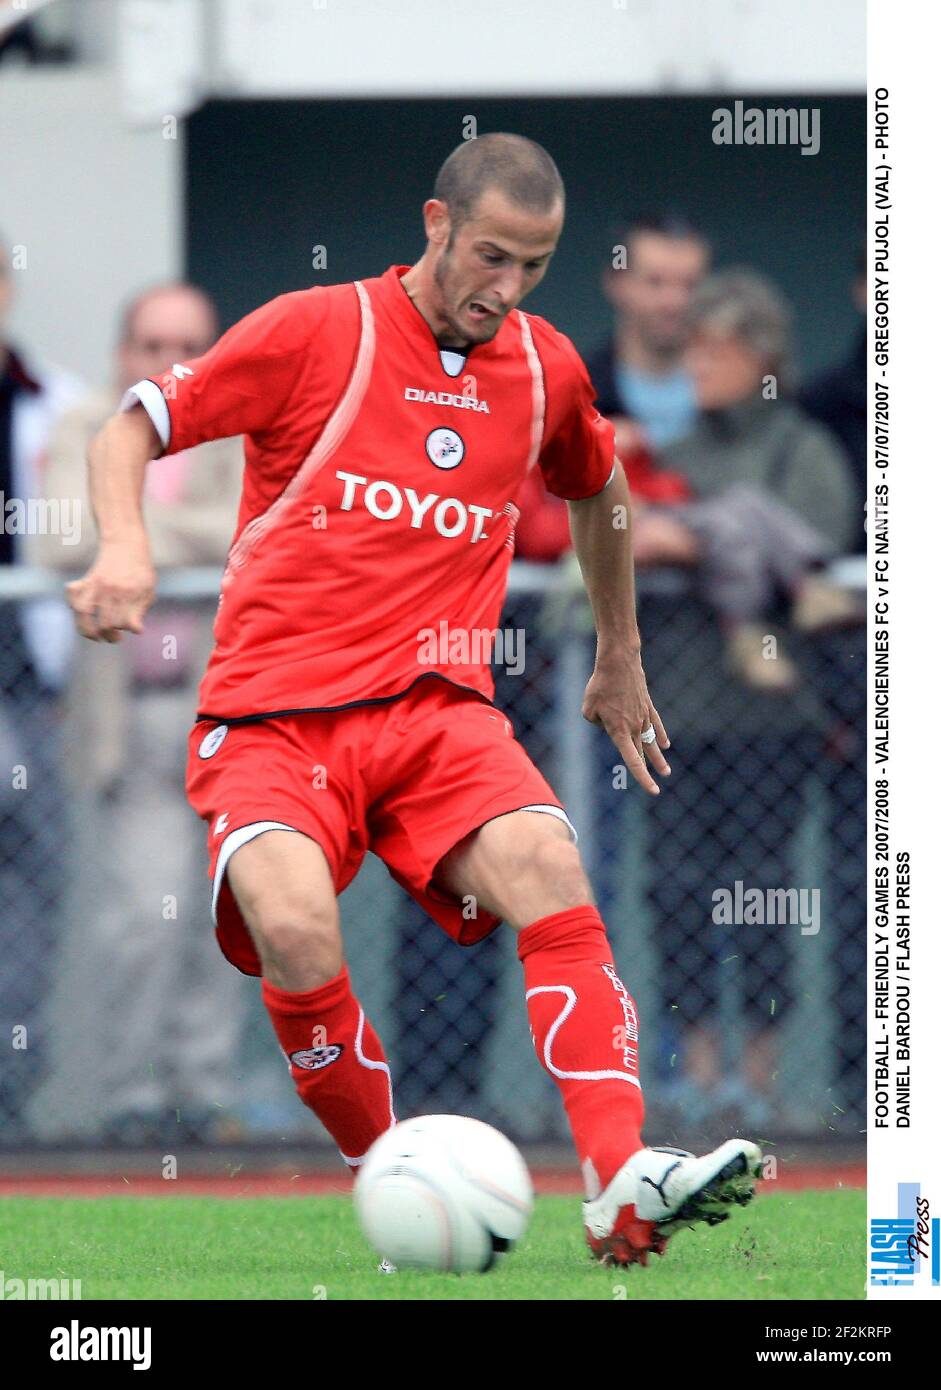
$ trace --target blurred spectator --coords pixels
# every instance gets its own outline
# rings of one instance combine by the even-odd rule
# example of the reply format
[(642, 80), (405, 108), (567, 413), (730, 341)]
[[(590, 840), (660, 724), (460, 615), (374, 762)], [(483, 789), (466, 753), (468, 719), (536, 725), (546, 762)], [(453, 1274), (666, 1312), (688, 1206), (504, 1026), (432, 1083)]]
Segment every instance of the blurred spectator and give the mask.
[(800, 393), (800, 402), (806, 412), (828, 427), (840, 440), (847, 454), (855, 479), (860, 502), (859, 521), (851, 546), (852, 553), (865, 554), (866, 538), (863, 522), (862, 500), (867, 494), (867, 354), (865, 315), (866, 301), (866, 255), (864, 245), (857, 256), (856, 272), (852, 285), (852, 299), (861, 319), (851, 350), (843, 362), (820, 375), (807, 384)]
[[(212, 611), (162, 600), (148, 613), (143, 633), (111, 647), (82, 642), (67, 697), (67, 761), (78, 810), (70, 937), (58, 975), (62, 985), (50, 1013), (57, 1040), (55, 1070), (35, 1114), (36, 1129), (61, 1137), (95, 1124), (107, 1139), (140, 1143), (201, 1135), (235, 1103), (234, 1076), (241, 1031), (240, 981), (218, 954), (208, 918), (208, 889), (202, 872), (202, 830), (182, 794), (188, 732), (196, 713), (196, 689), (212, 643)], [(42, 561), (58, 569), (83, 570), (94, 557), (96, 541), (85, 495), (86, 446), (130, 385), (204, 353), (216, 337), (215, 309), (204, 293), (183, 283), (151, 288), (132, 302), (122, 320), (114, 386), (91, 395), (62, 419), (51, 442), (46, 483), (48, 497), (82, 497), (86, 520), (77, 545), (47, 540)], [(191, 565), (222, 566), (235, 526), (241, 484), (242, 442), (230, 438), (159, 459), (147, 472), (144, 508), (155, 568)], [(97, 1116), (90, 1112), (96, 1097), (105, 1098)]]
[[(61, 888), (62, 805), (55, 694), (63, 676), (73, 638), (71, 616), (62, 599), (43, 599), (14, 604), (0, 595), (0, 897), (5, 906), (0, 923), (0, 1039), (0, 1142), (16, 1142), (24, 1122), (23, 1107), (36, 1082), (43, 1052), (38, 1017), (50, 952), (58, 929)], [(13, 261), (0, 238), (0, 565), (8, 575), (12, 566), (29, 561), (30, 533), (48, 523), (40, 505), (42, 457), (53, 422), (81, 391), (80, 382), (60, 371), (39, 366), (8, 341), (7, 322), (13, 299)]]
[[(601, 287), (616, 313), (613, 334), (586, 362), (596, 391), (596, 406), (615, 426), (615, 447), (627, 473), (635, 514), (645, 502), (673, 503), (686, 499), (690, 491), (681, 475), (656, 466), (656, 453), (691, 430), (697, 410), (692, 380), (683, 356), (688, 343), (690, 298), (709, 267), (710, 250), (703, 236), (685, 217), (673, 213), (639, 217), (628, 225), (615, 249), (616, 262), (604, 270)], [(516, 531), (516, 554), (520, 559), (553, 562), (571, 548), (566, 503), (548, 493), (537, 470), (531, 470), (518, 501), (521, 514)], [(580, 585), (573, 559), (571, 567), (575, 583)]]
[[(49, 433), (58, 417), (79, 398), (83, 388), (79, 379), (56, 368), (41, 367), (7, 340), (7, 323), (13, 300), (13, 273), (11, 256), (0, 238), (0, 490), (5, 504), (17, 501), (36, 505), (42, 494), (42, 470)], [(72, 615), (62, 598), (32, 600), (14, 609), (7, 605), (0, 606), (2, 650), (8, 652), (3, 693), (9, 695), (25, 681), (35, 680), (44, 691), (54, 691), (61, 685), (74, 644)], [(0, 565), (29, 562), (31, 542), (28, 523), (20, 526), (11, 507), (4, 512), (5, 525), (0, 530)], [(36, 510), (37, 527), (43, 519)]]
[(841, 511), (854, 502), (845, 460), (832, 436), (809, 421), (795, 405), (777, 397), (790, 388), (790, 316), (782, 300), (768, 283), (748, 270), (717, 274), (700, 288), (691, 305), (691, 339), (687, 357), (701, 415), (692, 432), (661, 455), (665, 466), (683, 475), (696, 500), (670, 512), (642, 510), (634, 532), (636, 563), (696, 565), (699, 591), (721, 620), (731, 669), (748, 684), (772, 690), (790, 691), (797, 682), (797, 669), (777, 643), (769, 647), (764, 619), (780, 596), (792, 602), (792, 622), (801, 631), (816, 631), (851, 621), (858, 611), (855, 599), (814, 575), (850, 539), (846, 525), (835, 524)]
[[(776, 1069), (775, 1030), (789, 1002), (790, 936), (800, 941), (797, 925), (738, 925), (730, 930), (712, 920), (713, 893), (740, 883), (763, 892), (794, 885), (792, 853), (807, 772), (818, 765), (830, 716), (813, 686), (805, 681), (788, 699), (728, 677), (720, 652), (720, 627), (698, 601), (658, 610), (654, 599), (652, 620), (642, 617), (647, 673), (673, 741), (671, 786), (649, 806), (650, 895), (664, 999), (681, 1031), (681, 1070), (687, 1082), (686, 1102), (715, 1106), (726, 1074), (720, 1025), (723, 966), (735, 968), (747, 1027), (742, 1058), (748, 1120), (758, 1124), (766, 1115)], [(773, 549), (771, 525), (816, 533), (832, 548), (846, 547), (854, 531), (854, 497), (850, 470), (838, 442), (777, 391), (788, 387), (785, 308), (770, 285), (748, 272), (726, 272), (705, 283), (692, 305), (689, 361), (702, 416), (690, 436), (663, 452), (664, 465), (683, 474), (697, 500), (748, 496), (762, 505), (753, 520), (761, 547)], [(835, 617), (830, 594), (799, 599), (795, 616), (808, 632)], [(647, 540), (646, 563), (675, 563), (682, 536), (667, 534)], [(775, 655), (775, 639), (766, 631), (761, 659)], [(681, 506), (674, 525), (684, 531)]]
[[(785, 406), (773, 417), (762, 407), (789, 383), (789, 314), (776, 293), (757, 276), (739, 270), (716, 276), (694, 294), (684, 322), (695, 329), (684, 359), (702, 416), (681, 440), (655, 458), (646, 443), (635, 443), (623, 460), (632, 495), (634, 557), (638, 565), (678, 565), (694, 568), (697, 590), (721, 622), (729, 666), (745, 682), (762, 689), (789, 692), (799, 679), (796, 666), (776, 643), (771, 661), (763, 619), (782, 594), (792, 599), (794, 625), (806, 632), (853, 621), (858, 611), (854, 599), (816, 575), (837, 550), (822, 529), (811, 524), (766, 485), (792, 449), (801, 447), (806, 475), (816, 475), (816, 455), (826, 460), (833, 448), (830, 437), (803, 424)], [(569, 545), (566, 509), (531, 475), (521, 497), (516, 553), (538, 561), (557, 558)], [(763, 456), (750, 461), (751, 477), (738, 477), (725, 455), (734, 446)], [(776, 427), (768, 434), (751, 426), (773, 419)], [(703, 460), (708, 449), (724, 456), (716, 465)], [(815, 486), (825, 494), (827, 470), (824, 466)], [(697, 469), (712, 479), (706, 487)], [(695, 455), (696, 465), (686, 462), (687, 453)]]
[(688, 432), (695, 420), (696, 404), (692, 382), (683, 358), (688, 338), (689, 299), (709, 268), (710, 250), (703, 236), (682, 216), (664, 214), (640, 218), (629, 224), (615, 253), (620, 257), (603, 274), (602, 287), (615, 312), (614, 333), (605, 345), (586, 360), (596, 390), (598, 409), (615, 424), (617, 451), (623, 460), (636, 450), (659, 451)]

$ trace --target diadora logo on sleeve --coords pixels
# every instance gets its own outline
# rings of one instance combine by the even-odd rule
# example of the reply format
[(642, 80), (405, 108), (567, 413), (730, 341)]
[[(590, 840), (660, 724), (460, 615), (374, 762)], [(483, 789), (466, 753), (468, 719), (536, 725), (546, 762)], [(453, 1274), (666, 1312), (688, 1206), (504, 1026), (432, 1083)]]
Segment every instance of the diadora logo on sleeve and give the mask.
[(455, 408), (489, 414), (489, 406), (487, 402), (472, 396), (444, 391), (424, 390), (413, 387), (406, 387), (404, 391), (404, 399), (411, 401)]

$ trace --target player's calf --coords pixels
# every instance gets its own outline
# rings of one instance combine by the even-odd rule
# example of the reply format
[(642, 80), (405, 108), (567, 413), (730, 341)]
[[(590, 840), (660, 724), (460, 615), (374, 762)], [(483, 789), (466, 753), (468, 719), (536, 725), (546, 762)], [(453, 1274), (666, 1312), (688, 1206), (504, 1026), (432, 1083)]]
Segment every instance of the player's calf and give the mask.
[(538, 1059), (560, 1089), (590, 1196), (600, 1192), (632, 1153), (642, 1146), (643, 1101), (638, 1070), (638, 1025), (635, 1004), (616, 971), (603, 922), (593, 904), (587, 878), (565, 822), (544, 813), (520, 811), (490, 821), (443, 864), (447, 884), (458, 897), (473, 894), (483, 906), (519, 929), (518, 952), (523, 965), (530, 1029)]
[(640, 1149), (644, 1107), (639, 1075), (639, 1035), (636, 1005), (616, 971), (603, 923), (595, 907), (584, 905), (544, 917), (519, 933), (518, 951), (523, 967), (530, 1027), (537, 1056), (560, 1090), (590, 1196), (603, 1189), (632, 1153)]
[(394, 1123), (390, 1072), (383, 1048), (352, 990), (343, 955), (336, 898), (325, 855), (317, 844), (298, 833), (271, 831), (236, 851), (229, 866), (230, 884), (263, 966), (262, 996), (299, 1095), (333, 1137), (345, 1161), (355, 1168), (375, 1139)]

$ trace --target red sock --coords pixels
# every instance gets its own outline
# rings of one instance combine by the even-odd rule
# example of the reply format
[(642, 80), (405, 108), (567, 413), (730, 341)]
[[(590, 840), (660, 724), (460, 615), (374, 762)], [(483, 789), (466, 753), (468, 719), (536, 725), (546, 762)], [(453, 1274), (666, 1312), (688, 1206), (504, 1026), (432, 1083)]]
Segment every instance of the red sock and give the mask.
[(285, 1055), (299, 1096), (331, 1134), (348, 1166), (356, 1167), (374, 1140), (394, 1123), (390, 1072), (380, 1041), (351, 990), (346, 966), (339, 975), (319, 988), (304, 992), (285, 991), (263, 979), (262, 997)]
[(643, 1146), (641, 1136), (644, 1108), (638, 1073), (638, 1030), (635, 1004), (616, 973), (603, 922), (595, 908), (587, 905), (550, 915), (522, 929), (518, 939), (518, 953), (523, 966), (530, 1027), (538, 1058), (559, 1086), (590, 1198), (599, 1194), (630, 1155)]

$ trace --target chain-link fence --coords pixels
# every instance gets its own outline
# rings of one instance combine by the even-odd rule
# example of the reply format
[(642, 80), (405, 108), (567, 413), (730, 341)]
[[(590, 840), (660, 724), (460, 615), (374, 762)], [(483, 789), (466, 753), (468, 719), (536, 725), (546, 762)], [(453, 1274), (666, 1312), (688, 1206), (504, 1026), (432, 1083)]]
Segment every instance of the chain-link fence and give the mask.
[[(865, 631), (861, 625), (805, 640), (780, 630), (801, 681), (788, 695), (757, 693), (727, 673), (719, 629), (677, 572), (655, 572), (642, 577), (640, 607), (648, 683), (673, 740), (673, 776), (659, 799), (635, 789), (609, 739), (579, 716), (593, 646), (584, 606), (564, 568), (517, 564), (502, 623), (525, 638), (524, 660), (495, 671), (498, 703), (569, 809), (622, 975), (638, 1002), (649, 1136), (691, 1144), (735, 1126), (772, 1136), (855, 1135), (863, 1126), (864, 1083), (865, 785), (863, 754)], [(165, 576), (154, 631), (189, 630), (192, 661), (175, 679), (131, 669), (126, 651), (83, 644), (64, 695), (45, 691), (23, 636), (24, 601), (30, 593), (55, 592), (58, 581), (8, 570), (0, 590), (0, 780), (2, 917), (0, 963), (0, 1142), (7, 1145), (318, 1139), (318, 1126), (298, 1102), (253, 982), (224, 963), (211, 934), (204, 828), (184, 801), (182, 764), (216, 578), (199, 571)], [(399, 1115), (440, 1109), (478, 1115), (523, 1141), (555, 1140), (567, 1133), (556, 1091), (532, 1055), (514, 939), (505, 928), (474, 949), (455, 946), (403, 893), (371, 855), (340, 903), (352, 979), (391, 1057)]]

